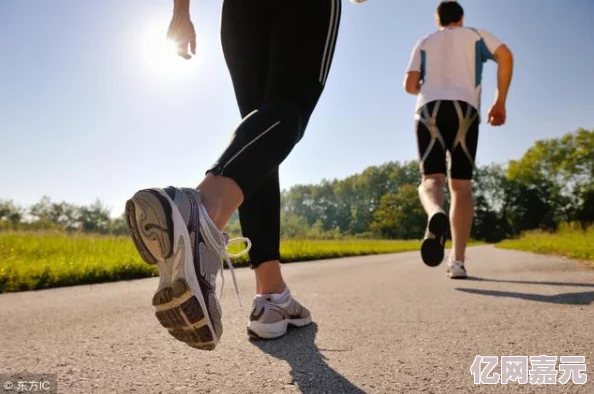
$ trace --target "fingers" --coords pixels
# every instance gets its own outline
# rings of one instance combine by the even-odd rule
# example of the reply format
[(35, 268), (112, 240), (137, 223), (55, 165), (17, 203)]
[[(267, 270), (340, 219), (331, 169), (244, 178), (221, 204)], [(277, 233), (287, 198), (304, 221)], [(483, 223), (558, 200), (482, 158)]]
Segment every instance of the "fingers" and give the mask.
[(193, 25), (190, 20), (182, 19), (178, 19), (174, 18), (171, 22), (167, 34), (167, 39), (176, 43), (177, 55), (185, 59), (191, 59), (190, 51), (194, 55), (196, 52), (196, 34)]
[(491, 108), (488, 114), (488, 124), (495, 126), (500, 126), (504, 124), (506, 120), (506, 115), (505, 106), (498, 103), (495, 103)]
[(493, 126), (500, 126), (504, 124), (505, 122), (505, 115), (504, 115), (500, 113), (494, 113), (489, 115), (488, 123)]
[[(196, 39), (195, 35), (189, 40), (185, 40), (177, 45), (177, 54), (185, 59), (191, 59), (192, 55), (195, 55), (196, 55)], [(190, 51), (189, 53), (188, 51), (188, 46)], [(191, 56), (190, 53), (192, 54)]]
[(184, 40), (177, 43), (177, 55), (185, 59), (190, 59), (191, 57), (188, 53), (188, 41)]
[(196, 53), (196, 37), (194, 36), (190, 42), (190, 48), (191, 52), (195, 57)]
[[(196, 36), (194, 32), (193, 34), (187, 38), (185, 38), (178, 42), (177, 49), (177, 54), (185, 59), (191, 59), (192, 56), (189, 54), (196, 55)], [(188, 53), (188, 46), (190, 51)]]
[(495, 110), (491, 109), (488, 114), (487, 117), (487, 123), (491, 125), (493, 125), (493, 124), (495, 120), (495, 116), (494, 111)]

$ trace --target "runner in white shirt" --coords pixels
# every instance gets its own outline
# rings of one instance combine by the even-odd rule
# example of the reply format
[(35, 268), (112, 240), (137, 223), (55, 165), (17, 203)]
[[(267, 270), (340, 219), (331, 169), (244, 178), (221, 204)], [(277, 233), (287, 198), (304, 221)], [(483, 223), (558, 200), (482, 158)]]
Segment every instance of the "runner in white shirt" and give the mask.
[[(453, 245), (448, 264), (448, 276), (452, 278), (465, 278), (467, 274), (464, 264), (466, 247), (472, 225), (474, 211), (472, 195), (472, 179), (479, 131), (481, 104), (481, 82), (483, 63), (490, 59), (498, 63), (496, 99), (488, 114), (488, 123), (494, 126), (504, 125), (506, 118), (505, 104), (512, 77), (513, 57), (508, 47), (486, 30), (463, 27), (464, 10), (457, 1), (442, 1), (435, 12), (439, 30), (418, 41), (412, 52), (404, 83), (406, 92), (418, 96), (416, 108), (415, 121), (422, 179), (419, 189), (420, 200), (429, 217), (426, 234), (421, 249), (422, 260), (429, 266), (437, 266), (443, 261), (445, 240), (450, 220)], [(452, 197), (449, 220), (443, 208), (446, 173), (449, 178), (449, 186)], [(448, 167), (446, 172), (446, 151), (449, 155)]]

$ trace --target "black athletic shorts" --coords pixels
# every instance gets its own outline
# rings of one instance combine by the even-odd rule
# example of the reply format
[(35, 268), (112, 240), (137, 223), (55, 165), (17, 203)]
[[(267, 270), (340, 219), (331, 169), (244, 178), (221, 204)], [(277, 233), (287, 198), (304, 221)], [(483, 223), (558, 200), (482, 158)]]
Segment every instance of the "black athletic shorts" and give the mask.
[[(440, 100), (430, 102), (417, 110), (415, 117), (415, 122), (420, 168), (423, 175), (440, 174), (446, 174), (452, 179), (468, 180), (472, 179), (478, 140), (480, 118), (477, 109), (465, 102), (459, 101)], [(446, 166), (446, 159), (450, 162)]]

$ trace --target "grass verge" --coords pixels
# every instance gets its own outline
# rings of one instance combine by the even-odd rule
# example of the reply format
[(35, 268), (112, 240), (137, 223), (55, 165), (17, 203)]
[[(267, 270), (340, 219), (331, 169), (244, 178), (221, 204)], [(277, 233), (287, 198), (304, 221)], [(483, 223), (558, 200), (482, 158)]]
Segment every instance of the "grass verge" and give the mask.
[[(0, 233), (0, 293), (5, 292), (42, 289), (46, 288), (142, 278), (155, 276), (159, 273), (156, 268), (146, 264), (141, 260), (129, 238), (108, 236), (25, 233)], [(408, 251), (417, 249), (420, 243), (416, 241), (375, 241), (371, 240), (341, 241), (297, 241), (292, 240), (281, 242), (281, 254), (284, 261), (314, 260), (328, 258)], [(235, 259), (235, 266), (247, 265), (246, 258)], [(232, 245), (231, 251), (236, 253), (240, 245)]]
[(525, 251), (542, 254), (557, 255), (588, 262), (589, 266), (594, 267), (594, 227), (584, 230), (575, 226), (565, 225), (560, 228), (557, 232), (553, 233), (541, 231), (531, 231), (525, 233), (518, 239), (502, 241), (495, 246), (506, 249), (512, 249)]
[[(127, 237), (88, 235), (70, 235), (62, 233), (0, 233), (0, 293), (51, 288), (56, 287), (153, 277), (159, 274), (155, 267), (145, 264), (138, 255), (132, 241)], [(287, 240), (281, 242), (281, 254), (283, 262), (291, 262), (410, 251), (419, 250), (420, 241), (358, 240)], [(247, 257), (242, 257), (233, 261), (235, 266), (247, 266)], [(230, 245), (230, 252), (235, 253), (240, 249), (241, 245)]]

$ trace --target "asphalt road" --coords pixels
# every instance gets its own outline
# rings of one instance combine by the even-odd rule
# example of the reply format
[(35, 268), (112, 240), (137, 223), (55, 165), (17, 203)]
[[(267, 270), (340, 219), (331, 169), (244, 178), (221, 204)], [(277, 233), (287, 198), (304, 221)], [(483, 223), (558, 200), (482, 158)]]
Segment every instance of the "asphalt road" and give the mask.
[[(250, 269), (236, 269), (244, 303), (241, 310), (228, 279), (223, 300), (225, 332), (217, 349), (212, 352), (195, 350), (169, 336), (156, 321), (150, 301), (158, 279), (152, 279), (0, 295), (0, 373), (56, 373), (60, 393), (462, 393), (470, 392), (573, 393), (594, 393), (594, 270), (571, 260), (500, 250), (485, 246), (470, 249), (467, 267), (471, 278), (464, 281), (447, 279), (444, 265), (436, 268), (425, 267), (420, 261), (418, 252), (285, 265), (284, 272), (294, 295), (312, 310), (315, 323), (304, 329), (291, 331), (285, 338), (266, 342), (249, 342), (245, 330), (254, 284)], [(469, 370), (476, 356), (585, 356), (589, 375), (586, 385), (538, 385), (513, 383), (475, 386)]]

